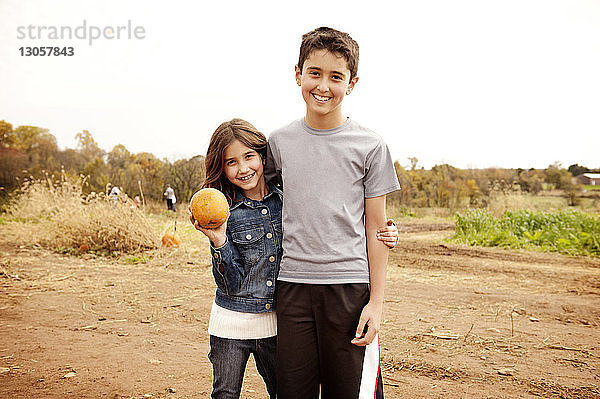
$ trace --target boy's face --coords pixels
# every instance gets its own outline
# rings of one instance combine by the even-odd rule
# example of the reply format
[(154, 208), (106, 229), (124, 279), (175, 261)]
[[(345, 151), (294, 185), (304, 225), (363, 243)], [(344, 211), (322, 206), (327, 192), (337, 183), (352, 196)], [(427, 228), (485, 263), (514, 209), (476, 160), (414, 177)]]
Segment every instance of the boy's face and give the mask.
[(307, 107), (307, 118), (316, 121), (330, 122), (334, 127), (343, 122), (344, 118), (342, 114), (341, 107), (344, 96), (350, 93), (359, 77), (350, 78), (350, 72), (345, 58), (336, 54), (323, 49), (313, 51), (305, 61), (301, 70), (296, 65), (296, 79), (301, 88), (302, 95)]

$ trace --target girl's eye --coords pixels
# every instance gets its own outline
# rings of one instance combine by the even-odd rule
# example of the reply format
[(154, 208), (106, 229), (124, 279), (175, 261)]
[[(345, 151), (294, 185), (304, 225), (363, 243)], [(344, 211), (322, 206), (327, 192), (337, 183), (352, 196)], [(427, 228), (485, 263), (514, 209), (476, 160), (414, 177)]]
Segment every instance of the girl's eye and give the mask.
[(230, 160), (226, 162), (226, 165), (228, 166), (232, 166), (236, 163), (235, 162), (234, 160)]
[(246, 159), (250, 159), (254, 157), (254, 154), (247, 154), (246, 157)]

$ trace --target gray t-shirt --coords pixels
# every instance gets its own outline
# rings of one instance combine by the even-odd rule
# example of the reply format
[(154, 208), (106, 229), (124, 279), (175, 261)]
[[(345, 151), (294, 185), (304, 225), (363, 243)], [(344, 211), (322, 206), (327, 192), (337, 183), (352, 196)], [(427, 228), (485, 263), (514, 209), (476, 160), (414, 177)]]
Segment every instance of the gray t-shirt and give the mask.
[(388, 148), (380, 136), (349, 119), (335, 129), (321, 130), (312, 129), (301, 119), (272, 133), (269, 139), (269, 149), (266, 177), (272, 177), (275, 172), (280, 174), (283, 181), (283, 255), (280, 268), (279, 280), (297, 283), (326, 284), (351, 283), (369, 283), (369, 275), (364, 218), (364, 199), (385, 195), (400, 188)]

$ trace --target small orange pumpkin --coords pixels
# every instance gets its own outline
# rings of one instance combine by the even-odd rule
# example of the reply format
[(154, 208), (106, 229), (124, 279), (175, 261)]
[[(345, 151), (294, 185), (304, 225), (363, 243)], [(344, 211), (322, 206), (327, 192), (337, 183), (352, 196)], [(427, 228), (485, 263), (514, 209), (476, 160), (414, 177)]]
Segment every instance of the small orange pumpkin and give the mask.
[(170, 247), (174, 246), (178, 247), (181, 243), (180, 239), (174, 234), (169, 233), (165, 233), (162, 238), (162, 242), (163, 246)]
[(194, 194), (190, 202), (190, 206), (192, 214), (195, 220), (198, 221), (199, 225), (204, 228), (214, 229), (222, 225), (229, 218), (229, 204), (224, 194), (218, 190), (213, 188), (203, 188)]

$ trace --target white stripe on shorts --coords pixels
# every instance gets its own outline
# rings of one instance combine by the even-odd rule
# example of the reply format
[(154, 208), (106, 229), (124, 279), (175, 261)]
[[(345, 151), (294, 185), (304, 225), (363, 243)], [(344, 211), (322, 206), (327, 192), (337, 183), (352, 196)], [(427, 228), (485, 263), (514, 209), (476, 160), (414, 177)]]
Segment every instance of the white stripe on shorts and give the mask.
[(380, 363), (379, 342), (379, 338), (377, 334), (372, 343), (366, 346), (365, 351), (359, 394), (358, 399), (371, 399), (375, 398)]

